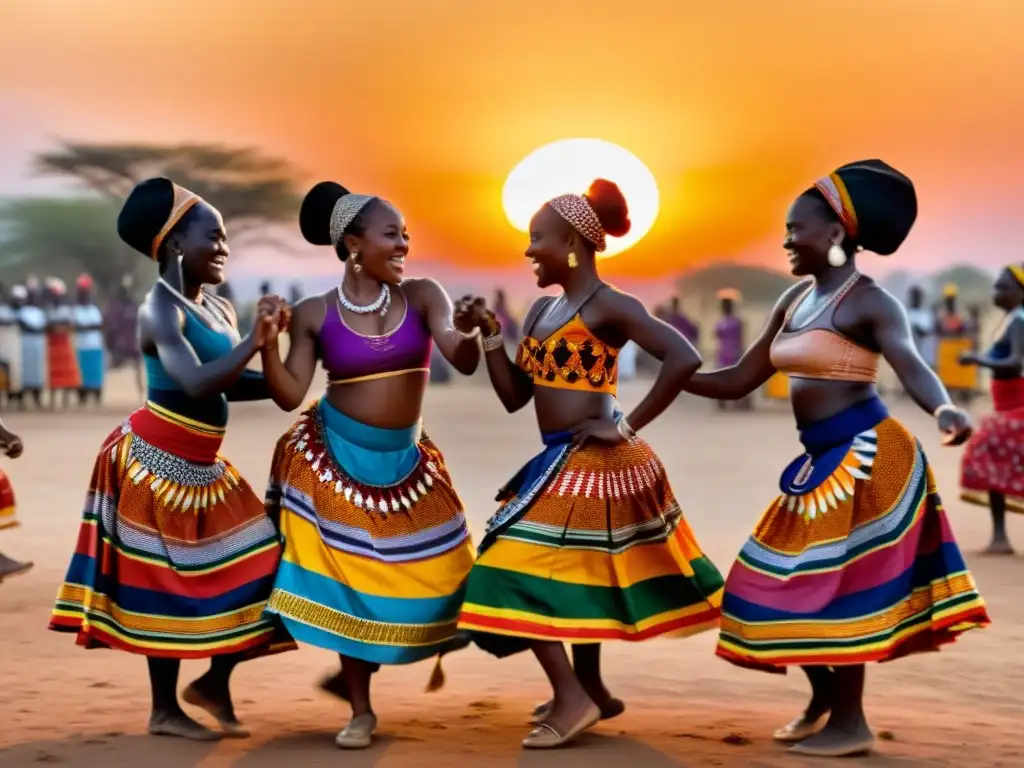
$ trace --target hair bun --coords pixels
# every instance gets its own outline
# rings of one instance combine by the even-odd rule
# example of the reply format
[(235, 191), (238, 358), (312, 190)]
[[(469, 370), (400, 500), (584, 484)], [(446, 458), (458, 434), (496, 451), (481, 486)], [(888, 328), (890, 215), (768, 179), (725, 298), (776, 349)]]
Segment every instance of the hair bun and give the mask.
[(619, 187), (615, 183), (605, 179), (595, 179), (584, 196), (590, 204), (598, 218), (605, 232), (612, 237), (622, 237), (629, 232), (631, 225), (627, 203)]
[(317, 184), (307, 193), (302, 202), (299, 214), (299, 224), (302, 235), (308, 242), (314, 245), (331, 245), (330, 226), (331, 217), (336, 203), (341, 197), (350, 193), (344, 186), (332, 181), (324, 181)]

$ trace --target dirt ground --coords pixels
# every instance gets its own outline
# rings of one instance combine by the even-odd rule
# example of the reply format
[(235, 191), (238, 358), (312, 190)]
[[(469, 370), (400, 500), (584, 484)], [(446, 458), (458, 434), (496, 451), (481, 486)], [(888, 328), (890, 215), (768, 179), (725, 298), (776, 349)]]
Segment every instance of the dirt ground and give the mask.
[[(801, 709), (808, 691), (801, 674), (780, 677), (738, 669), (713, 657), (714, 632), (686, 640), (606, 645), (605, 664), (611, 689), (628, 703), (625, 716), (595, 728), (574, 747), (554, 753), (523, 753), (518, 744), (528, 731), (525, 715), (547, 694), (543, 676), (530, 656), (497, 661), (473, 648), (446, 660), (448, 685), (438, 693), (424, 694), (430, 663), (384, 670), (375, 681), (375, 702), (382, 728), (374, 746), (365, 753), (338, 753), (332, 738), (348, 716), (340, 704), (315, 690), (314, 682), (334, 663), (327, 652), (309, 648), (242, 666), (233, 680), (237, 710), (255, 735), (249, 740), (201, 744), (145, 736), (149, 699), (144, 659), (111, 651), (82, 651), (69, 636), (45, 631), (51, 604), (73, 548), (86, 483), (99, 442), (136, 404), (130, 377), (116, 376), (103, 411), (9, 415), (7, 419), (27, 444), (23, 459), (3, 464), (15, 483), (23, 527), (0, 534), (0, 549), (13, 557), (35, 560), (34, 571), (0, 585), (0, 766), (30, 765), (237, 768), (279, 768), (284, 765), (373, 767), (462, 765), (603, 768), (607, 766), (810, 766), (824, 763), (790, 756), (772, 742), (769, 734)], [(955, 530), (989, 604), (994, 623), (942, 652), (870, 668), (867, 701), (872, 726), (881, 737), (876, 755), (844, 761), (851, 766), (1024, 766), (1024, 699), (1024, 610), (1019, 597), (1024, 557), (992, 558), (974, 554), (988, 541), (988, 515), (956, 500), (959, 450), (940, 448), (930, 418), (897, 401), (893, 410), (919, 434), (932, 460)], [(676, 491), (707, 554), (725, 571), (776, 487), (778, 471), (800, 448), (785, 404), (767, 404), (752, 414), (717, 412), (710, 403), (683, 398), (644, 434), (666, 462)], [(531, 411), (507, 417), (487, 388), (476, 381), (431, 389), (424, 422), (444, 452), (477, 535), (492, 510), (494, 490), (540, 446)], [(274, 442), (292, 419), (268, 403), (234, 407), (224, 451), (257, 489), (262, 486)], [(627, 409), (643, 395), (643, 384), (629, 384), (620, 395)], [(1024, 548), (1024, 518), (1011, 520), (1011, 536)], [(193, 678), (204, 665), (186, 662), (182, 681)]]

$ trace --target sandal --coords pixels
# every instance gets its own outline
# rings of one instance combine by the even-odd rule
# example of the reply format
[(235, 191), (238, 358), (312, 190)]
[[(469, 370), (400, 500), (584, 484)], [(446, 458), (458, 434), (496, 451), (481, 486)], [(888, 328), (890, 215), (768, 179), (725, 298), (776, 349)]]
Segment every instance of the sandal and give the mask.
[(367, 713), (353, 718), (345, 728), (336, 735), (335, 742), (336, 746), (342, 749), (365, 749), (372, 745), (372, 737), (377, 725), (377, 717), (372, 713)]
[(599, 722), (601, 718), (600, 711), (596, 705), (591, 704), (573, 727), (562, 733), (549, 723), (545, 722), (539, 724), (521, 744), (526, 749), (550, 749), (562, 747)]
[(859, 741), (830, 747), (817, 747), (801, 743), (795, 744), (787, 749), (788, 753), (808, 756), (823, 757), (844, 757), (862, 755), (871, 752), (874, 745), (874, 738), (871, 734)]
[(774, 731), (773, 736), (774, 740), (781, 743), (794, 744), (804, 740), (817, 733), (820, 729), (820, 725), (824, 716), (812, 721), (808, 720), (802, 716), (799, 716), (788, 724)]
[[(604, 721), (613, 719), (623, 714), (626, 708), (624, 702), (616, 698), (609, 699), (607, 706), (601, 710), (600, 720)], [(535, 707), (531, 714), (530, 725), (539, 725), (550, 715), (553, 705), (553, 699), (548, 701)]]

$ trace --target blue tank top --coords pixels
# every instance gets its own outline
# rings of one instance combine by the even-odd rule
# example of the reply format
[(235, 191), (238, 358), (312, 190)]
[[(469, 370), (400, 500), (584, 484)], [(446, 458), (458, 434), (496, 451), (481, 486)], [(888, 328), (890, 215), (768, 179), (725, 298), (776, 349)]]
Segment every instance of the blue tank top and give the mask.
[(1000, 338), (990, 346), (987, 356), (997, 360), (1009, 358), (1012, 352), (1012, 343), (1006, 332), (1009, 328), (1011, 323), (1016, 319), (1024, 319), (1024, 308), (1019, 308), (1008, 315), (1000, 330)]
[[(158, 357), (144, 353), (143, 358), (147, 379), (147, 399), (173, 412), (213, 427), (225, 427), (228, 419), (228, 400), (223, 392), (200, 398), (189, 397), (175, 380), (169, 376)], [(235, 342), (228, 334), (215, 330), (186, 308), (184, 312), (183, 336), (195, 352), (201, 363), (206, 364), (222, 357), (231, 351)]]

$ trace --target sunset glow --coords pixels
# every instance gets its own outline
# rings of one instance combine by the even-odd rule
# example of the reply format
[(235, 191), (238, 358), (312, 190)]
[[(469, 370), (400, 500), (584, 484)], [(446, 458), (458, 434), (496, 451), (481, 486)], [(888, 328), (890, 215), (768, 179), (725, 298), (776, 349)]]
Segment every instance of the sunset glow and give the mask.
[(537, 149), (517, 164), (509, 174), (502, 190), (502, 205), (509, 221), (518, 231), (527, 232), (531, 218), (544, 203), (557, 195), (569, 192), (583, 193), (595, 178), (604, 178), (617, 184), (626, 198), (632, 223), (631, 231), (622, 238), (609, 237), (606, 251), (600, 255), (605, 258), (624, 252), (643, 238), (653, 226), (659, 212), (659, 190), (654, 176), (641, 160), (624, 148), (600, 139), (580, 138), (558, 141)]

